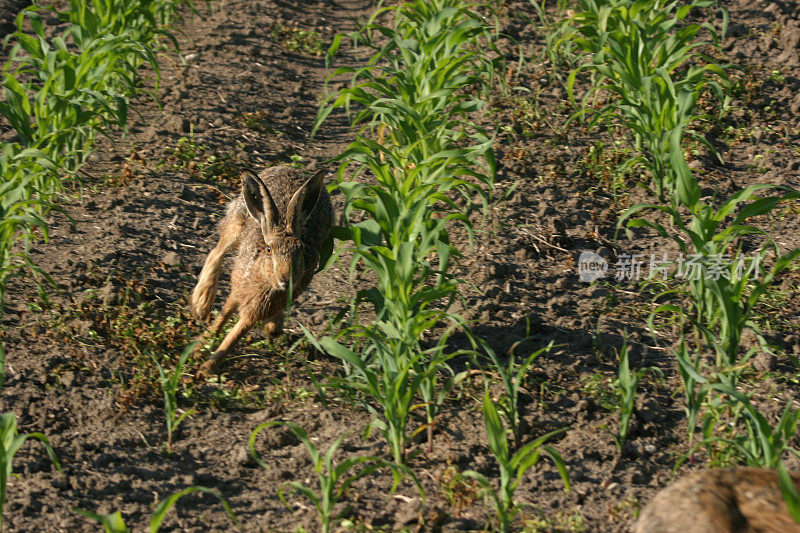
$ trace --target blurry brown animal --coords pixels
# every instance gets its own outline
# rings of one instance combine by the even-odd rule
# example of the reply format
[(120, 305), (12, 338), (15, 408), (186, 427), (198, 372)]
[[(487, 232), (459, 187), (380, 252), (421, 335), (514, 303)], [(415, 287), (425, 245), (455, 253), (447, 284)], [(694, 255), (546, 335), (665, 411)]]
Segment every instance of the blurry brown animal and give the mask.
[[(792, 519), (779, 487), (777, 474), (775, 470), (752, 468), (730, 468), (732, 469), (705, 470), (691, 474), (659, 492), (644, 510), (635, 528), (636, 533), (800, 533), (800, 525)], [(792, 475), (795, 488), (800, 492), (800, 475)]]
[(321, 248), (328, 237), (333, 223), (332, 205), (323, 181), (324, 172), (320, 171), (309, 178), (297, 169), (287, 166), (277, 166), (266, 169), (258, 176), (251, 172), (242, 173), (242, 193), (228, 205), (226, 214), (219, 226), (220, 241), (207, 257), (190, 300), (191, 312), (196, 319), (204, 321), (209, 317), (216, 294), (223, 257), (228, 253), (238, 249), (231, 277), (231, 291), (221, 311), (208, 330), (211, 335), (217, 335), (233, 312), (239, 310), (239, 319), (211, 356), (201, 367), (198, 376), (214, 369), (228, 354), (242, 336), (257, 323), (265, 323), (265, 333), (273, 337), (281, 333), (290, 285), (292, 301), (307, 288), (319, 264)]

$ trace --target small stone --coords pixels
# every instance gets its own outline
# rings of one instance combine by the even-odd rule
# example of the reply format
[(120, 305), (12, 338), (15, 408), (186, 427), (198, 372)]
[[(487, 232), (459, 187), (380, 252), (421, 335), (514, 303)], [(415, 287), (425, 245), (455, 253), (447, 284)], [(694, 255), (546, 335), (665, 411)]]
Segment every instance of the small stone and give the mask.
[(60, 377), (59, 381), (64, 387), (68, 389), (71, 387), (74, 380), (74, 373), (70, 371), (65, 371)]
[(644, 449), (646, 452), (651, 454), (656, 452), (656, 448), (654, 445), (650, 444), (646, 444), (644, 447)]
[(257, 465), (246, 446), (241, 446), (234, 448), (231, 452), (231, 459), (233, 464), (239, 466), (249, 467), (251, 468), (257, 466)]
[(180, 257), (175, 251), (169, 251), (163, 255), (161, 260), (165, 265), (172, 266), (180, 265), (181, 261)]
[(590, 402), (586, 399), (582, 399), (570, 410), (574, 413), (575, 413), (589, 410)]
[(404, 526), (415, 522), (418, 520), (420, 511), (420, 501), (416, 498), (409, 498), (397, 494), (394, 498), (402, 502), (394, 516), (394, 520), (395, 526)]

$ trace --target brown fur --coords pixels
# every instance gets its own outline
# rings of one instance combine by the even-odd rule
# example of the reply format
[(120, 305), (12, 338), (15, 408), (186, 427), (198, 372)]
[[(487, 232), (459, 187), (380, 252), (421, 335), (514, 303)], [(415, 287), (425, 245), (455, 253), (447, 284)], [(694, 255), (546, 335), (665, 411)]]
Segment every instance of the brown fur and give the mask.
[(210, 371), (226, 357), (241, 337), (257, 323), (265, 323), (265, 333), (275, 336), (281, 332), (291, 278), (293, 300), (307, 288), (319, 264), (319, 252), (332, 227), (333, 212), (329, 196), (322, 182), (321, 173), (310, 178), (290, 166), (279, 166), (266, 169), (257, 177), (251, 173), (244, 173), (242, 193), (228, 205), (226, 215), (219, 225), (220, 241), (207, 257), (190, 300), (191, 313), (199, 320), (206, 320), (210, 314), (217, 290), (222, 261), (226, 254), (238, 249), (231, 277), (231, 292), (208, 332), (216, 336), (235, 311), (239, 312), (239, 319), (211, 357), (201, 368), (200, 373)]
[[(746, 468), (733, 468), (729, 469), (707, 470), (693, 473), (659, 492), (645, 509), (636, 526), (634, 533), (800, 533), (800, 526), (792, 518), (780, 491), (776, 472), (768, 469)], [(800, 492), (800, 475), (792, 475), (796, 489)]]

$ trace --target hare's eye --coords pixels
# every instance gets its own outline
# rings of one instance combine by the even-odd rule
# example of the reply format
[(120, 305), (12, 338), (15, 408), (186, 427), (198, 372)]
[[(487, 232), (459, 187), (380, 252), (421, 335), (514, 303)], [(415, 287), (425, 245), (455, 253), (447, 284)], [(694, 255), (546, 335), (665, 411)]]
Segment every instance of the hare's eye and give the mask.
[(271, 246), (268, 245), (266, 248), (266, 251), (267, 255), (271, 255)]

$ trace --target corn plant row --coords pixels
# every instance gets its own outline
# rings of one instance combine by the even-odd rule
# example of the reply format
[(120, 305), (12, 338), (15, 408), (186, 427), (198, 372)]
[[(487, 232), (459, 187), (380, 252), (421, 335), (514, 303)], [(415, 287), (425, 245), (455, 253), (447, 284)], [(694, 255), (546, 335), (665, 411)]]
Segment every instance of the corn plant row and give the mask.
[[(487, 23), (461, 0), (440, 0), (433, 2), (416, 1), (377, 10), (362, 31), (349, 37), (375, 50), (366, 67), (337, 69), (332, 76), (352, 75), (351, 86), (334, 93), (319, 111), (317, 127), (334, 108), (359, 106), (351, 119), (359, 128), (356, 139), (339, 158), (338, 187), (346, 198), (343, 219), (347, 225), (336, 235), (346, 243), (337, 252), (350, 251), (353, 255), (351, 268), (365, 267), (377, 276), (377, 286), (358, 292), (357, 303), (370, 303), (376, 316), (372, 325), (353, 325), (348, 332), (354, 343), (349, 347), (328, 336), (319, 341), (323, 349), (343, 359), (352, 370), (351, 382), (375, 400), (367, 406), (376, 416), (375, 426), (387, 437), (395, 462), (403, 464), (408, 440), (407, 424), (420, 395), (426, 413), (429, 441), (437, 410), (454, 378), (446, 362), (456, 354), (446, 351), (447, 337), (454, 327), (463, 326), (463, 319), (447, 310), (457, 294), (458, 281), (449, 272), (451, 258), (459, 255), (448, 239), (449, 224), (460, 224), (469, 232), (473, 231), (466, 211), (473, 201), (485, 202), (491, 190), (495, 171), (491, 137), (486, 131), (468, 123), (467, 118), (484, 104), (482, 98), (469, 96), (467, 88), (482, 96), (488, 91), (496, 60), (480, 50), (479, 41), (492, 45)], [(435, 325), (450, 324), (436, 345), (426, 346), (422, 339)], [(378, 18), (393, 14), (394, 27), (380, 25)], [(443, 387), (437, 386), (442, 369), (450, 374)], [(353, 180), (369, 171), (376, 182)], [(330, 52), (335, 53), (342, 41), (341, 35), (334, 40)], [(343, 178), (348, 167), (353, 167), (350, 180)], [(463, 208), (453, 199), (461, 196)]]
[[(73, 176), (88, 156), (98, 133), (110, 136), (113, 130), (126, 130), (129, 99), (137, 92), (140, 81), (138, 70), (143, 63), (149, 64), (158, 77), (158, 67), (154, 53), (157, 36), (164, 36), (177, 43), (165, 29), (183, 0), (70, 0), (68, 10), (56, 15), (68, 26), (59, 34), (48, 38), (40, 12), (45, 9), (36, 4), (20, 12), (17, 18), (17, 30), (10, 36), (15, 42), (2, 69), (0, 113), (15, 131), (16, 137), (2, 145), (0, 152), (0, 316), (5, 302), (7, 282), (12, 276), (35, 272), (47, 279), (47, 274), (33, 263), (28, 252), (28, 245), (37, 234), (47, 238), (46, 214), (54, 207), (65, 176)], [(19, 447), (29, 436), (41, 440), (57, 468), (59, 464), (46, 438), (42, 434), (17, 435), (13, 412), (0, 415), (0, 532), (2, 528), (2, 509), (6, 493), (6, 482), (12, 471), (12, 458)], [(0, 345), (0, 389), (4, 378), (4, 351)]]
[(89, 155), (98, 133), (110, 136), (114, 130), (125, 131), (129, 110), (129, 100), (137, 91), (140, 84), (139, 66), (148, 63), (156, 74), (156, 88), (159, 73), (154, 51), (158, 46), (157, 38), (162, 35), (175, 42), (166, 28), (179, 4), (190, 3), (185, 0), (69, 0), (68, 10), (56, 14), (67, 26), (60, 34), (49, 38), (40, 13), (44, 8), (36, 4), (20, 12), (17, 18), (17, 31), (9, 36), (15, 43), (2, 70), (0, 113), (16, 132), (16, 137), (3, 144), (0, 160), (2, 199), (0, 205), (0, 314), (4, 303), (6, 281), (10, 276), (32, 270), (41, 273), (31, 262), (26, 249), (34, 232), (47, 237), (47, 226), (43, 217), (52, 207), (65, 177), (73, 176)]
[[(732, 195), (718, 206), (701, 198), (701, 190), (685, 159), (682, 144), (687, 137), (703, 140), (686, 129), (695, 118), (695, 105), (701, 91), (708, 87), (721, 99), (723, 108), (728, 104), (724, 91), (727, 79), (723, 68), (694, 50), (707, 42), (693, 40), (699, 31), (706, 28), (716, 46), (718, 36), (712, 24), (680, 24), (693, 7), (710, 8), (714, 2), (699, 0), (686, 4), (648, 0), (580, 0), (584, 11), (570, 19), (580, 36), (577, 46), (592, 54), (592, 61), (571, 72), (566, 86), (572, 96), (578, 72), (589, 69), (597, 75), (594, 86), (584, 95), (581, 114), (588, 113), (587, 101), (604, 90), (612, 100), (600, 108), (590, 124), (610, 119), (631, 129), (637, 148), (644, 149), (644, 156), (637, 160), (652, 172), (658, 198), (670, 204), (639, 204), (623, 212), (619, 226), (651, 228), (663, 237), (671, 238), (685, 256), (692, 256), (696, 270), (676, 291), (688, 293), (691, 309), (672, 304), (658, 306), (653, 314), (668, 312), (690, 322), (695, 332), (694, 356), (683, 338), (675, 354), (684, 383), (691, 444), (699, 411), (704, 408), (702, 442), (713, 462), (724, 463), (743, 458), (751, 466), (780, 467), (782, 453), (787, 450), (799, 454), (785, 443), (795, 432), (800, 412), (788, 406), (775, 430), (736, 387), (748, 360), (759, 350), (758, 346), (742, 354), (741, 339), (746, 329), (761, 337), (752, 317), (757, 302), (775, 280), (800, 254), (800, 248), (781, 253), (775, 240), (751, 223), (752, 218), (767, 214), (781, 201), (800, 198), (799, 192), (766, 185), (753, 185)], [(762, 246), (748, 258), (742, 251), (743, 239), (756, 235), (762, 237)], [(644, 211), (667, 214), (669, 226), (638, 216)], [(676, 70), (683, 63), (700, 59), (704, 64), (688, 64), (679, 75)], [(704, 349), (713, 353), (713, 361), (706, 362), (702, 355)], [(727, 424), (720, 421), (724, 416), (744, 424)], [(764, 197), (766, 190), (776, 194)]]
[[(774, 432), (745, 396), (737, 393), (740, 378), (750, 359), (761, 349), (768, 349), (753, 316), (759, 300), (769, 289), (773, 283), (800, 255), (800, 247), (782, 253), (774, 239), (750, 222), (754, 217), (766, 215), (781, 201), (800, 198), (799, 191), (789, 191), (766, 185), (752, 185), (734, 194), (717, 207), (700, 199), (700, 187), (686, 166), (682, 172), (679, 199), (681, 210), (668, 206), (648, 204), (633, 206), (624, 213), (620, 221), (630, 227), (648, 227), (677, 243), (683, 254), (691, 257), (696, 272), (676, 288), (662, 293), (681, 292), (688, 293), (691, 308), (686, 309), (676, 304), (659, 305), (653, 314), (666, 313), (678, 316), (681, 322), (688, 321), (695, 333), (694, 350), (688, 348), (686, 339), (682, 339), (675, 354), (684, 384), (691, 445), (699, 412), (704, 411), (702, 419), (703, 445), (712, 461), (722, 465), (740, 458), (753, 466), (775, 466), (783, 449), (792, 450), (784, 444), (795, 432), (800, 411), (788, 409)], [(744, 239), (760, 235), (762, 245), (748, 256), (742, 250)], [(638, 215), (647, 211), (667, 213), (671, 224), (665, 225)], [(745, 352), (740, 343), (746, 331), (751, 331), (760, 342)], [(746, 432), (742, 435), (740, 426), (726, 423), (725, 418), (744, 421)], [(756, 193), (770, 189), (778, 193), (768, 197)], [(709, 362), (702, 354), (709, 352), (713, 356)], [(757, 446), (758, 441), (770, 446)], [(720, 268), (721, 257), (726, 263)]]
[[(366, 407), (376, 416), (372, 426), (383, 432), (397, 464), (406, 462), (409, 417), (415, 409), (424, 409), (429, 448), (438, 411), (448, 392), (465, 374), (455, 375), (447, 362), (456, 355), (478, 352), (450, 352), (447, 347), (448, 337), (457, 327), (470, 334), (466, 322), (448, 308), (458, 294), (459, 280), (450, 273), (451, 260), (461, 255), (449, 241), (448, 230), (459, 225), (471, 238), (473, 229), (468, 214), (475, 205), (487, 206), (493, 194), (495, 165), (490, 134), (469, 120), (484, 104), (500, 61), (488, 25), (471, 4), (458, 0), (417, 1), (378, 9), (363, 30), (349, 37), (375, 51), (365, 67), (337, 69), (332, 76), (351, 75), (351, 85), (332, 94), (319, 112), (316, 127), (336, 108), (346, 108), (358, 128), (357, 138), (339, 158), (337, 187), (345, 197), (344, 224), (337, 235), (343, 242), (332, 259), (347, 251), (352, 253), (351, 272), (361, 267), (375, 274), (378, 285), (358, 292), (354, 308), (367, 303), (376, 316), (368, 326), (356, 321), (337, 338), (326, 336), (317, 343), (321, 349), (344, 360), (349, 373), (344, 385), (364, 392)], [(501, 528), (507, 531), (513, 511), (513, 492), (522, 474), (538, 460), (542, 442), (558, 432), (540, 438), (513, 457), (507, 452), (505, 428), (495, 421), (497, 411), (485, 411), (491, 447), (503, 469), (518, 480), (505, 479), (499, 496), (486, 483), (487, 495), (493, 495)], [(562, 458), (547, 448), (547, 452), (569, 484)], [(438, 342), (425, 341), (434, 327), (441, 327)], [(393, 14), (394, 26), (380, 25), (379, 18)], [(334, 54), (343, 37), (336, 37), (329, 53)], [(354, 180), (370, 173), (375, 182)], [(493, 355), (488, 346), (474, 338), (475, 347), (482, 346)], [(516, 428), (516, 413), (508, 415), (512, 427)], [(538, 353), (527, 360), (524, 369)]]

